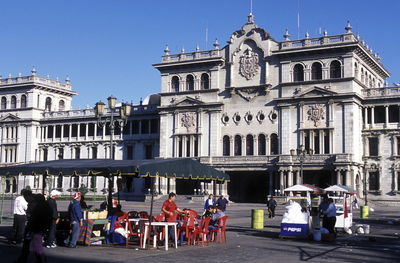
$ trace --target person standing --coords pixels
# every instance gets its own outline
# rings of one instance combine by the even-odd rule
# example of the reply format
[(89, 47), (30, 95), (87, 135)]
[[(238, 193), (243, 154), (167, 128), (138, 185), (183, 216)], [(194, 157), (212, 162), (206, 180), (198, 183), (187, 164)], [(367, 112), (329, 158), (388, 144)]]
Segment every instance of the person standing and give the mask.
[(14, 204), (13, 215), (14, 213), (13, 226), (13, 232), (10, 241), (13, 244), (18, 244), (22, 243), (25, 230), (25, 229), (27, 218), (26, 212), (28, 208), (28, 203), (27, 201), (28, 195), (32, 193), (30, 191), (26, 189), (22, 189), (20, 195), (15, 199)]
[(229, 202), (222, 194), (217, 201), (216, 205), (220, 207), (221, 209), (221, 211), (225, 212), (226, 210), (227, 205), (229, 205)]
[(271, 196), (269, 201), (268, 202), (267, 207), (268, 205), (269, 218), (274, 218), (275, 216), (275, 210), (277, 206), (277, 203), (273, 196)]
[[(177, 212), (183, 213), (183, 211), (177, 207), (176, 203), (175, 202), (176, 198), (176, 194), (172, 192), (169, 195), (168, 199), (164, 202), (161, 210), (165, 215), (166, 222), (176, 222), (177, 218)], [(169, 231), (170, 236), (174, 241), (175, 237), (175, 233), (173, 228), (172, 227), (168, 229), (170, 230)]]
[(81, 197), (81, 193), (80, 192), (76, 192), (73, 197), (73, 199), (68, 208), (69, 217), (71, 225), (71, 232), (67, 239), (64, 242), (67, 247), (71, 248), (75, 248), (79, 236), (80, 230), (81, 225), (82, 227), (83, 221), (83, 215), (82, 210), (80, 204)]
[(48, 238), (46, 246), (48, 248), (53, 248), (57, 247), (56, 242), (56, 227), (58, 223), (59, 220), (58, 215), (58, 211), (57, 207), (56, 198), (60, 196), (61, 194), (60, 192), (56, 190), (52, 190), (50, 193), (50, 197), (48, 200), (48, 204), (51, 210), (52, 219), (48, 235)]
[(215, 205), (215, 201), (213, 197), (213, 194), (210, 194), (208, 198), (205, 202), (204, 207), (204, 212), (208, 211), (210, 207), (216, 206)]
[(336, 207), (332, 198), (329, 198), (328, 201), (329, 204), (327, 208), (324, 213), (326, 216), (326, 227), (330, 233), (335, 233), (336, 214)]

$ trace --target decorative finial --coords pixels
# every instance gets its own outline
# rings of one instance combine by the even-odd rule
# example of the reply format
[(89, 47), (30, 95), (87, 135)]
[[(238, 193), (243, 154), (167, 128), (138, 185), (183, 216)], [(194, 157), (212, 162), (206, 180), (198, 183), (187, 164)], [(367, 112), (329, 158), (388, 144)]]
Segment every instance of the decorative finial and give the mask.
[(328, 33), (326, 29), (324, 29), (323, 35), (325, 36), (323, 37), (327, 37), (328, 35)]
[(34, 65), (31, 71), (31, 75), (34, 76), (36, 75), (37, 71), (35, 67)]
[(305, 34), (305, 38), (308, 39), (309, 39), (309, 35), (308, 30)]
[(182, 54), (186, 52), (185, 51), (184, 47), (182, 47), (181, 52)]
[(168, 44), (167, 44), (164, 50), (165, 55), (169, 55), (170, 54), (170, 50), (169, 49)]
[(248, 16), (248, 19), (247, 24), (254, 24), (254, 17), (252, 13), (250, 12)]
[(290, 35), (288, 29), (286, 29), (284, 35), (283, 36), (285, 41), (289, 41), (290, 39), (289, 40)]
[(345, 28), (346, 32), (347, 33), (351, 33), (352, 27), (350, 24), (350, 21), (347, 21), (347, 24)]
[(196, 52), (200, 51), (199, 45), (197, 43), (196, 48)]
[(358, 32), (356, 36), (357, 40), (360, 40), (360, 34)]
[(217, 38), (216, 38), (213, 44), (214, 48), (215, 49), (219, 49), (219, 43)]
[(67, 74), (65, 81), (68, 85), (70, 83), (70, 79), (68, 75)]

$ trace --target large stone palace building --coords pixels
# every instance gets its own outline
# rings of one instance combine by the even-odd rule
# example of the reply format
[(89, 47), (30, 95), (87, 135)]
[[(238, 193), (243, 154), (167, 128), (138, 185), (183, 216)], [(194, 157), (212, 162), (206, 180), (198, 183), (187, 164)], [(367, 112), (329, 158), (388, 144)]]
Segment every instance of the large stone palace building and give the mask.
[[(297, 183), (307, 183), (325, 187), (331, 184), (341, 183), (355, 188), (362, 197), (365, 186), (370, 199), (399, 201), (400, 182), (400, 87), (388, 87), (386, 83), (389, 73), (379, 58), (359, 36), (352, 33), (350, 23), (345, 28), (345, 34), (330, 35), (325, 31), (321, 37), (310, 38), (308, 32), (303, 39), (291, 40), (287, 30), (282, 41), (277, 41), (266, 31), (254, 24), (254, 16), (250, 14), (244, 26), (232, 34), (223, 48), (215, 41), (213, 50), (173, 53), (167, 47), (160, 63), (152, 65), (161, 73), (161, 92), (134, 106), (128, 123), (116, 132), (116, 159), (169, 158), (190, 157), (228, 173), (231, 178), (229, 185), (159, 178), (156, 189), (161, 195), (171, 191), (187, 195), (201, 192), (228, 193), (231, 199), (237, 201), (264, 201), (267, 194), (279, 194), (284, 188)], [(0, 91), (1, 163), (5, 164), (52, 160), (59, 158), (103, 158), (109, 156), (109, 132), (97, 126), (93, 109), (71, 110), (72, 91), (69, 81), (61, 82), (39, 77), (32, 71), (32, 76), (0, 79)], [(135, 178), (122, 191), (137, 196), (145, 194), (148, 184), (144, 180)], [(64, 190), (76, 188), (82, 183), (72, 178), (69, 182), (55, 179), (54, 185)], [(88, 179), (87, 186), (100, 191), (107, 187), (101, 179), (94, 183)], [(29, 186), (41, 188), (34, 179)], [(302, 145), (305, 150), (302, 155), (298, 150)]]

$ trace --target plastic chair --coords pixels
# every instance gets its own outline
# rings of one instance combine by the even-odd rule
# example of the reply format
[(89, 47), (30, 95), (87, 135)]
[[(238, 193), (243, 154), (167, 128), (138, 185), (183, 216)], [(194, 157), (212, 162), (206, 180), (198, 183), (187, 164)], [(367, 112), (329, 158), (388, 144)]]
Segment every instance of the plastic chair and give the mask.
[(190, 245), (192, 240), (193, 234), (194, 229), (195, 231), (195, 224), (197, 219), (196, 212), (192, 210), (186, 210), (184, 214), (183, 224), (182, 226), (178, 228), (178, 236), (182, 237), (181, 238), (181, 246), (183, 242), (183, 235), (185, 235), (187, 240), (187, 244)]
[(210, 234), (213, 238), (214, 242), (216, 240), (216, 236), (220, 243), (226, 242), (226, 225), (228, 217), (229, 216), (223, 216), (225, 217), (221, 217), (218, 221), (217, 227), (216, 229), (212, 229), (210, 230)]
[(197, 227), (195, 229), (193, 233), (193, 240), (194, 240), (199, 243), (199, 240), (201, 237), (202, 245), (204, 248), (204, 243), (209, 244), (208, 238), (209, 230), (208, 230), (211, 217), (206, 217), (202, 219), (201, 224)]
[(108, 219), (110, 222), (110, 228), (106, 233), (106, 244), (121, 244), (125, 243), (125, 238), (123, 237), (119, 234), (115, 233), (114, 228), (115, 224), (118, 219), (117, 216), (109, 216)]
[(139, 214), (140, 218), (143, 218), (148, 219), (149, 218), (149, 214), (145, 211), (140, 211)]

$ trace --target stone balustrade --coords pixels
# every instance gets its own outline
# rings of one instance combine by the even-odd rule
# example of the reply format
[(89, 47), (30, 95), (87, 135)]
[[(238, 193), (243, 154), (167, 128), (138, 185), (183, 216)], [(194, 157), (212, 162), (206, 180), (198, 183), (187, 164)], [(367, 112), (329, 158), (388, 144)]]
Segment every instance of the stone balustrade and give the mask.
[(362, 95), (365, 97), (382, 97), (387, 96), (400, 95), (400, 87), (381, 87), (379, 88), (370, 88), (362, 90)]
[(197, 51), (193, 52), (168, 55), (166, 55), (162, 56), (162, 63), (178, 62), (183, 61), (198, 60), (203, 59), (216, 58), (220, 57), (220, 50), (218, 49), (212, 49), (214, 50), (201, 51)]
[(47, 85), (53, 87), (70, 91), (72, 86), (68, 83), (61, 82), (57, 80), (52, 80), (48, 78), (41, 77), (34, 75), (30, 75), (32, 76), (20, 76), (16, 77), (0, 78), (0, 88), (7, 85), (14, 84), (33, 83), (31, 82)]

